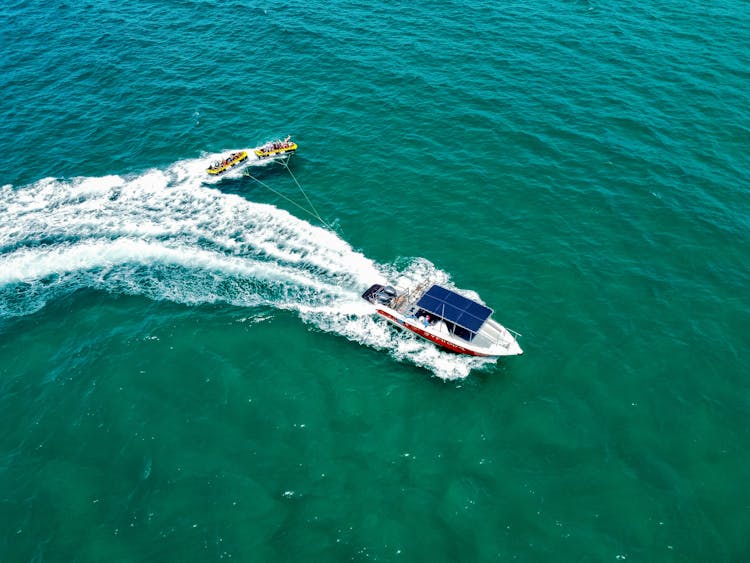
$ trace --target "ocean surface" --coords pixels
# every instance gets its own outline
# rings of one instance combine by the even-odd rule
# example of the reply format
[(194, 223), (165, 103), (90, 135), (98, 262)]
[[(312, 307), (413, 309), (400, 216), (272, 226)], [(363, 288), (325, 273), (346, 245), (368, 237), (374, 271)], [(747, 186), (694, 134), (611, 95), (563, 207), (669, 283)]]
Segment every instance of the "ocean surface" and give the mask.
[[(560, 0), (532, 2), (319, 2), (7, 0), (0, 10), (0, 561), (749, 561), (750, 550), (750, 4), (745, 0), (711, 2)], [(482, 361), (442, 352), (371, 317), (359, 294), (372, 283), (387, 281), (406, 286), (426, 278), (465, 290), (494, 309), (496, 320), (520, 333), (524, 356)], [(212, 159), (288, 135), (301, 147), (287, 169), (277, 164), (253, 165), (217, 179), (204, 174)]]

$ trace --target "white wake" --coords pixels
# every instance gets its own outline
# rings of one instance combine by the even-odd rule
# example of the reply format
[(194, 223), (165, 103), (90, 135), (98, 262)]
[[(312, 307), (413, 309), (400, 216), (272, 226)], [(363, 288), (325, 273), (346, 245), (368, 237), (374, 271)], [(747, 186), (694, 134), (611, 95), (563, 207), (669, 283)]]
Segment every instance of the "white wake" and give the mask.
[[(444, 352), (410, 335), (399, 333), (370, 315), (371, 309), (359, 296), (370, 284), (388, 282), (410, 287), (425, 279), (447, 283), (448, 276), (424, 259), (415, 259), (402, 268), (376, 264), (332, 232), (306, 222), (274, 206), (255, 203), (207, 185), (205, 167), (218, 155), (207, 155), (202, 158), (178, 162), (164, 170), (151, 170), (132, 177), (112, 176), (66, 180), (45, 179), (25, 187), (0, 187), (0, 318), (28, 315), (43, 308), (46, 303), (84, 287), (188, 304), (219, 303), (243, 307), (263, 306), (294, 311), (303, 322), (366, 346), (388, 351), (394, 358), (421, 366), (446, 379), (465, 377), (473, 369), (488, 365), (492, 360), (463, 357)], [(230, 173), (240, 177), (241, 169)]]

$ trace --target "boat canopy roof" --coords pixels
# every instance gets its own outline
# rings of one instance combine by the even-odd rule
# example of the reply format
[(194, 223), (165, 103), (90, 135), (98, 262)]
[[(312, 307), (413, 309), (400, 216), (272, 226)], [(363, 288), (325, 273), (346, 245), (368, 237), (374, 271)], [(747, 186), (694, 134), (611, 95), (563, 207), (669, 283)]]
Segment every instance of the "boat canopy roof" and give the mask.
[(419, 300), (417, 304), (420, 308), (475, 333), (479, 330), (492, 313), (492, 309), (452, 291), (437, 285), (433, 285)]

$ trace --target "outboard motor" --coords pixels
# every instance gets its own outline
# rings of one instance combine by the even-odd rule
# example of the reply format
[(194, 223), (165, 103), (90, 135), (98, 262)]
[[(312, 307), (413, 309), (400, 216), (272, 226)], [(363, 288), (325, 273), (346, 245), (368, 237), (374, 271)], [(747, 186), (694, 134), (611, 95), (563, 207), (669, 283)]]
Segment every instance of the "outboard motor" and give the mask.
[(397, 291), (391, 286), (385, 286), (376, 294), (376, 298), (379, 303), (386, 305), (390, 303), (397, 295)]

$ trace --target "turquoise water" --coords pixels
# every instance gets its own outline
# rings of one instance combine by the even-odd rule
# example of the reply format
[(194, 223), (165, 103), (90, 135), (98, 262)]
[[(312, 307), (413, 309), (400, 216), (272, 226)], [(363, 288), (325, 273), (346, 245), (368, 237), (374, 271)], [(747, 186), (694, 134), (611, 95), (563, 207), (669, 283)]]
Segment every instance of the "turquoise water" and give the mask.
[[(750, 5), (734, 0), (710, 4), (573, 1), (501, 4), (428, 2), (369, 6), (351, 2), (41, 2), (14, 0), (0, 6), (0, 116), (0, 524), (0, 561), (324, 560), (486, 561), (507, 560), (743, 561), (750, 557), (749, 433), (750, 228), (750, 116)], [(525, 355), (496, 361), (451, 356), (371, 319), (358, 294), (374, 281), (411, 283), (426, 278), (474, 291), (503, 324), (521, 333)], [(210, 181), (203, 169), (216, 156), (290, 134), (301, 147), (289, 166), (331, 231), (295, 204), (307, 204), (288, 173), (278, 165), (252, 168), (272, 192), (239, 173)]]

